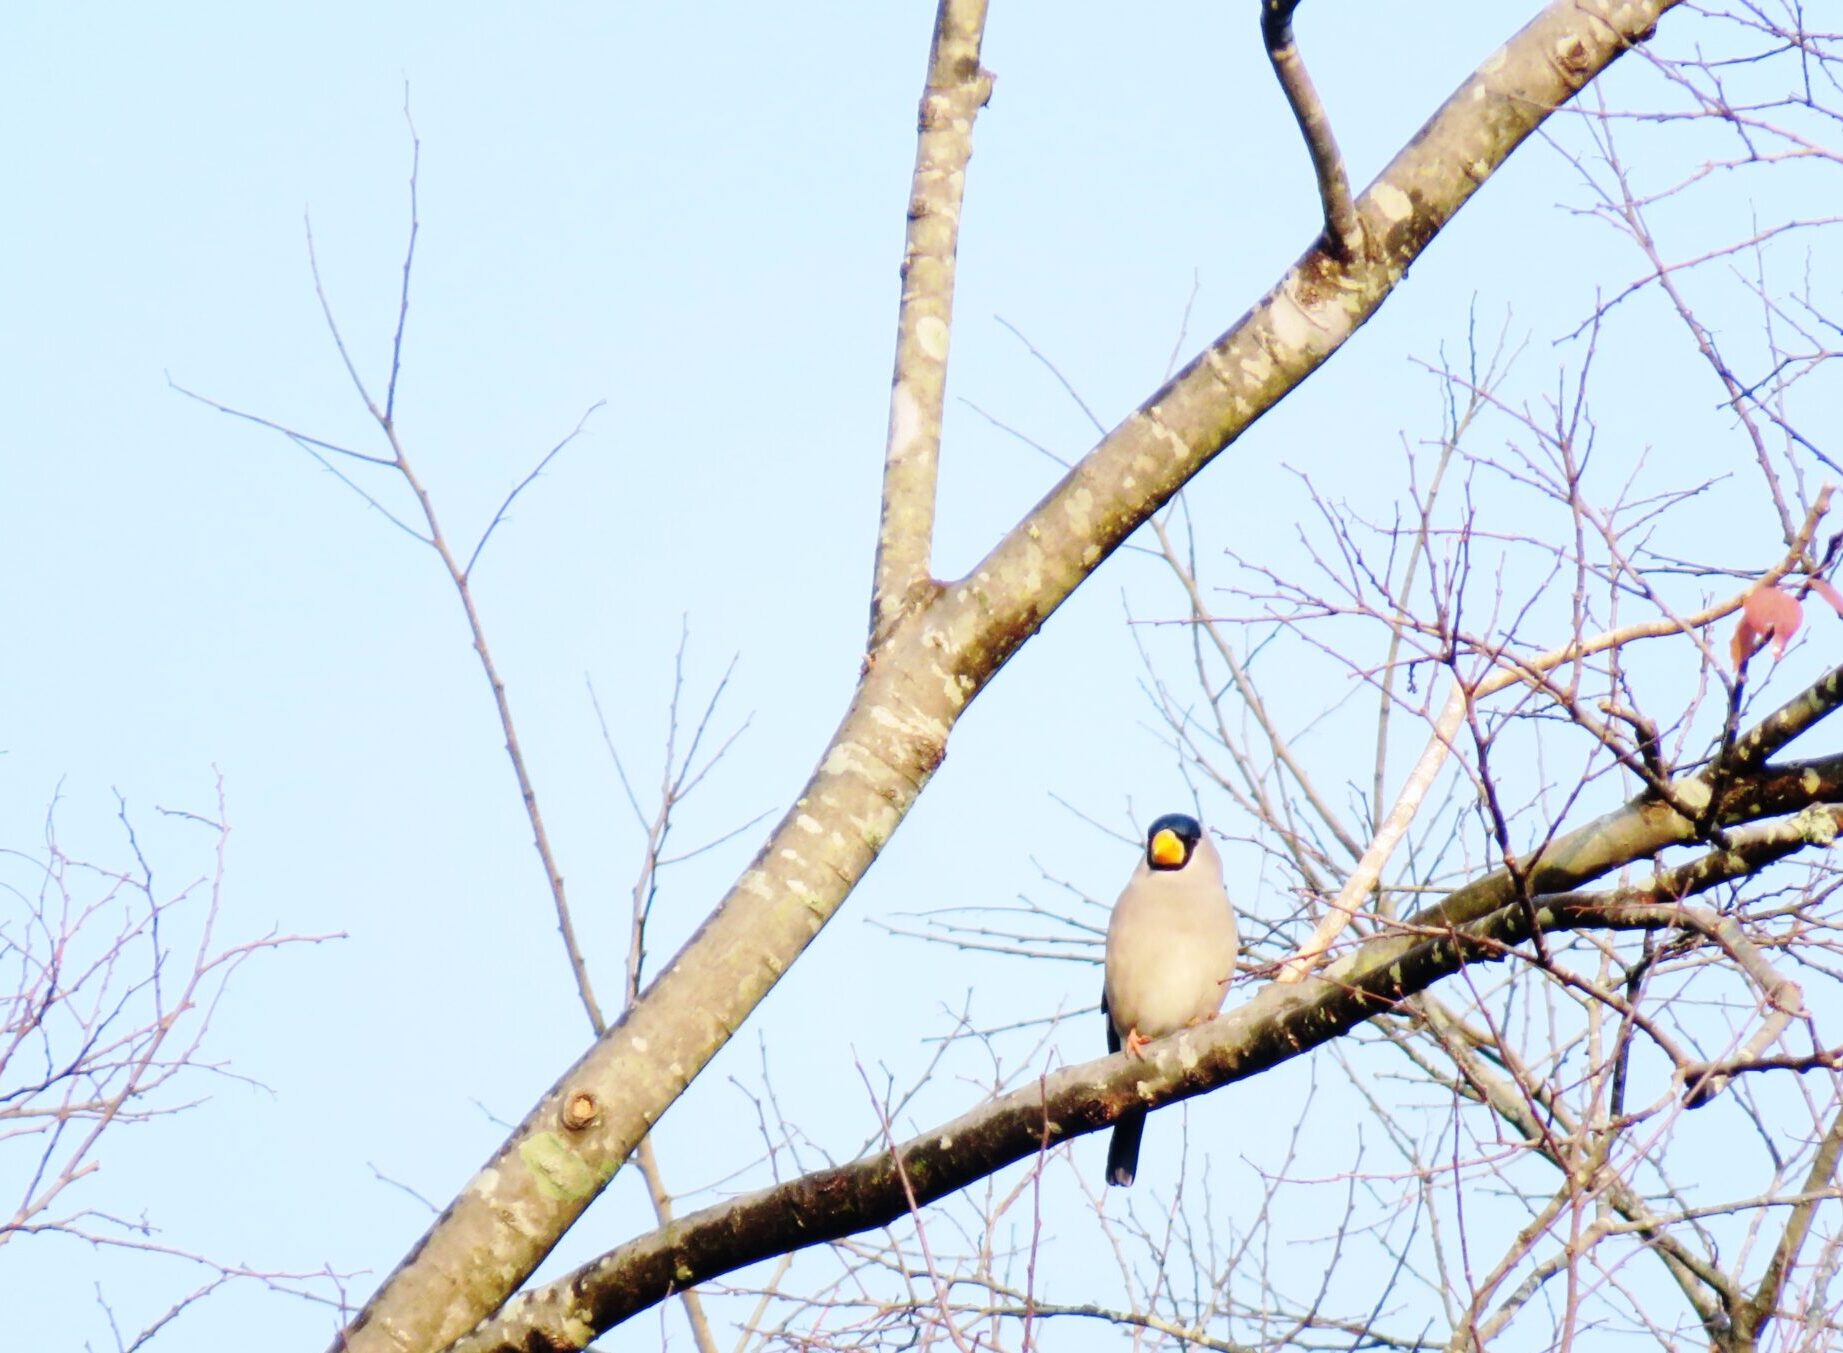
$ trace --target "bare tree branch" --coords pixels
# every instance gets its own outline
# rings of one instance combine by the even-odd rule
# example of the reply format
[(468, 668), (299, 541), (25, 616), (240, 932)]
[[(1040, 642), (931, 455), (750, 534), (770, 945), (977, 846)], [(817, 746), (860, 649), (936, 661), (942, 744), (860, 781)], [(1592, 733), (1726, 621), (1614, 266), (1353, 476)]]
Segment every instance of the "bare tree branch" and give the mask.
[(909, 206), (879, 534), (873, 584), (869, 649), (879, 650), (904, 614), (926, 601), (933, 539), (935, 503), (960, 220), (974, 120), (991, 95), (993, 77), (979, 66), (987, 0), (942, 0), (938, 9), (919, 118), (919, 140)]
[(1326, 112), (1300, 56), (1293, 34), (1293, 15), (1302, 0), (1262, 0), (1261, 31), (1271, 64), (1295, 116), (1311, 157), (1323, 209), (1326, 243), (1334, 258), (1347, 261), (1354, 258), (1363, 245), (1362, 225), (1352, 201), (1346, 169)]

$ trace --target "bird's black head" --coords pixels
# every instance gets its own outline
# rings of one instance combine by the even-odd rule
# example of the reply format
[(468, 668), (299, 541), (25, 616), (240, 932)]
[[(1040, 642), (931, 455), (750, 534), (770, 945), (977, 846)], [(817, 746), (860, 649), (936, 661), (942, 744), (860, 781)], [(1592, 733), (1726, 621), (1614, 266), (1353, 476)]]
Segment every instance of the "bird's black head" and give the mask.
[(1150, 826), (1147, 837), (1146, 860), (1149, 867), (1155, 870), (1179, 870), (1188, 863), (1202, 835), (1202, 827), (1196, 818), (1186, 814), (1174, 813), (1159, 817)]

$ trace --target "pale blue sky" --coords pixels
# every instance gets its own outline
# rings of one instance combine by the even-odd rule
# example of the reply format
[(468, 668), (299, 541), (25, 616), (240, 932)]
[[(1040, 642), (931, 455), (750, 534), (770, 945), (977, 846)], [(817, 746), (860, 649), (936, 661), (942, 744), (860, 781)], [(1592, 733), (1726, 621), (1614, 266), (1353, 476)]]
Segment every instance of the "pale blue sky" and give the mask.
[[(172, 393), (165, 378), (335, 441), (376, 444), (320, 322), (305, 259), (303, 213), (355, 361), (382, 385), (406, 226), (405, 84), (422, 145), (420, 238), (399, 408), (403, 437), (453, 536), (471, 541), (510, 485), (598, 399), (607, 402), (494, 538), (477, 589), (605, 999), (615, 994), (637, 842), (584, 691), (593, 678), (623, 755), (651, 783), (681, 618), (695, 699), (740, 655), (719, 728), (753, 723), (683, 822), (690, 841), (785, 807), (843, 708), (861, 655), (914, 113), (933, 7), (880, 2), (843, 5), (12, 6), (0, 25), (7, 200), (0, 257), (0, 544), (8, 660), (0, 669), (0, 843), (32, 849), (55, 793), (59, 840), (73, 856), (124, 865), (112, 793), (119, 789), (162, 877), (176, 883), (210, 869), (209, 840), (155, 807), (208, 808), (221, 771), (232, 825), (222, 935), (346, 931), (343, 942), (256, 957), (218, 1012), (207, 1054), (269, 1088), (200, 1080), (208, 1104), (111, 1141), (83, 1203), (152, 1217), (171, 1244), (260, 1267), (353, 1269), (360, 1300), (421, 1231), (426, 1215), (370, 1167), (445, 1202), (502, 1135), (473, 1103), (516, 1120), (586, 1040), (490, 705), (453, 594), (429, 557), (288, 444)], [(1303, 153), (1256, 40), (1253, 6), (996, 3), (984, 52), (998, 88), (978, 127), (965, 214), (951, 391), (1071, 459), (1094, 440), (1083, 415), (997, 319), (1021, 329), (1111, 425), (1162, 378), (1195, 280), (1186, 358), (1259, 296), (1315, 233), (1317, 210)], [(666, 1122), (661, 1155), (678, 1188), (716, 1185), (760, 1154), (749, 1099), (766, 1041), (782, 1108), (824, 1152), (850, 1153), (873, 1125), (852, 1057), (907, 1083), (970, 990), (980, 1022), (997, 1025), (1093, 1003), (1094, 970), (952, 955), (868, 924), (932, 906), (1058, 899), (1032, 863), (1110, 899), (1131, 857), (1053, 800), (1118, 826), (1189, 800), (1156, 736), (1124, 614), (1175, 615), (1181, 599), (1150, 563), (1122, 555), (1055, 618), (962, 724), (941, 775), (846, 911)], [(1639, 267), (1605, 229), (1556, 208), (1581, 197), (1562, 159), (1536, 144), (1491, 183), (1348, 350), (1202, 477), (1195, 500), (1210, 549), (1289, 559), (1302, 495), (1287, 466), (1356, 501), (1409, 440), (1437, 434), (1441, 391), (1411, 360), (1463, 349), (1468, 309), (1531, 338), (1531, 390), (1553, 388), (1554, 339)], [(1299, 30), (1358, 182), (1366, 181), (1461, 77), (1535, 5), (1313, 3)], [(0, 1277), (18, 1347), (107, 1346), (95, 1282), (135, 1330), (196, 1281), (183, 1267), (128, 1263), (50, 1237), (7, 1247)], [(938, 571), (959, 572), (1054, 481), (1056, 467), (955, 401), (944, 453)], [(230, 1348), (238, 1321), (259, 1318), (273, 1347), (319, 1347), (326, 1312), (249, 1288), (226, 1292), (185, 1317), (174, 1346)], [(755, 831), (668, 875), (653, 953), (675, 949), (759, 842)], [(1712, 386), (1643, 413), (1608, 411), (1608, 442), (1699, 455), (1677, 420), (1715, 404)], [(645, 1225), (637, 1180), (623, 1176), (565, 1249), (579, 1259)], [(1190, 1111), (1262, 1161), (1265, 1131), (1225, 1094)], [(977, 1102), (977, 1066), (937, 1078), (912, 1125)], [(1647, 320), (1637, 307), (1610, 370), (1645, 378)], [(1101, 1051), (1092, 1018), (1057, 1034), (1064, 1061)], [(650, 1347), (663, 1327), (651, 1317), (609, 1347)], [(1234, 889), (1251, 914), (1278, 912), (1251, 883)]]

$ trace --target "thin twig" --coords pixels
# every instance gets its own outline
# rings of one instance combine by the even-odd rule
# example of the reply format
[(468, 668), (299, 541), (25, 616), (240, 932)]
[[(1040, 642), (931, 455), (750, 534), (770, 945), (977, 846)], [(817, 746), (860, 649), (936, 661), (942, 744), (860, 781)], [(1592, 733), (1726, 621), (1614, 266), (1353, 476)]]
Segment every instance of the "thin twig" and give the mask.
[(397, 323), (393, 334), (391, 364), (383, 419), (388, 423), (393, 421), (402, 363), (403, 342), (407, 324), (413, 260), (420, 227), (418, 205), (420, 142), (410, 110), (408, 80), (405, 81), (403, 114), (412, 142), (412, 166), (408, 184), (410, 215), (410, 230), (401, 271), (402, 278)]
[(606, 404), (606, 400), (597, 400), (582, 414), (574, 428), (550, 449), (533, 468), (508, 494), (496, 510), (489, 524), (483, 532), (470, 555), (462, 574), (463, 578), (471, 578), (476, 564), (489, 539), (503, 521), (516, 498), (539, 477), (552, 460), (581, 435), (589, 418)]
[(1345, 167), (1325, 109), (1311, 81), (1293, 37), (1292, 17), (1301, 0), (1262, 0), (1261, 30), (1272, 67), (1293, 111), (1308, 148), (1320, 194), (1324, 218), (1326, 247), (1340, 262), (1355, 260), (1362, 245), (1361, 225), (1354, 206)]

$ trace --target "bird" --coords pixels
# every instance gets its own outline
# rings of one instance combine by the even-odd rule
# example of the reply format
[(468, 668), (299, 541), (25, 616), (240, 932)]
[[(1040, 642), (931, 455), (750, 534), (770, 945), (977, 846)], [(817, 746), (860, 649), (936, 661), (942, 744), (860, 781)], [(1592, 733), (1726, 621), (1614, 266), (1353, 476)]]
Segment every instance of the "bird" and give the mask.
[[(1215, 1018), (1224, 1001), (1239, 949), (1236, 917), (1225, 888), (1221, 857), (1196, 817), (1176, 812), (1159, 817), (1148, 828), (1145, 851), (1113, 909), (1106, 939), (1102, 1007), (1109, 1051), (1141, 1056), (1148, 1041)], [(1147, 1110), (1134, 1108), (1115, 1121), (1107, 1157), (1107, 1183), (1124, 1187), (1134, 1183)]]

